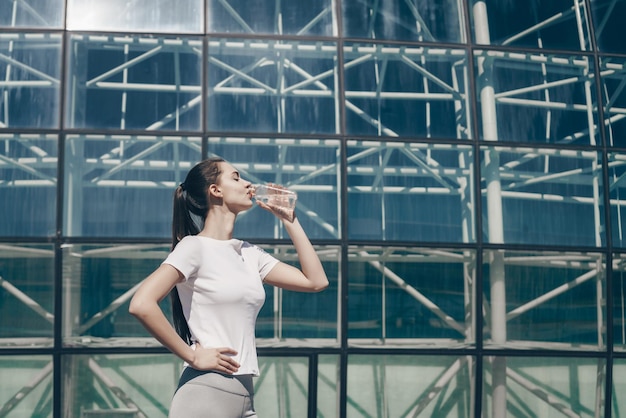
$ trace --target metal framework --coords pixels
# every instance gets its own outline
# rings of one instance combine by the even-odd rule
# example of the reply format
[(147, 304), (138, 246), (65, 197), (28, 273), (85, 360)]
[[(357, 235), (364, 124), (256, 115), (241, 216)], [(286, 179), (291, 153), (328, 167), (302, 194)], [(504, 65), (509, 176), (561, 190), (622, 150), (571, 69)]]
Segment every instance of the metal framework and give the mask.
[[(310, 58), (336, 58), (338, 49), (334, 45), (261, 40), (246, 41), (210, 39), (208, 48), (220, 47), (234, 54), (254, 56), (257, 50), (272, 51), (245, 68), (236, 68), (210, 55), (207, 61), (229, 74), (209, 87), (212, 95), (271, 95), (281, 99), (282, 105), (277, 108), (277, 133), (284, 133), (285, 99), (289, 97), (334, 97), (336, 133), (340, 134), (342, 108), (374, 127), (380, 136), (396, 137), (401, 136), (382, 121), (380, 115), (370, 114), (355, 104), (352, 99), (393, 100), (414, 100), (428, 105), (439, 101), (452, 102), (457, 113), (458, 138), (471, 138), (472, 130), (468, 94), (462, 87), (468, 78), (466, 51), (439, 48), (383, 46), (344, 46), (345, 63), (335, 60), (335, 68), (314, 75), (281, 54), (294, 51)], [(494, 251), (490, 257), (490, 304), (484, 304), (485, 328), (491, 335), (494, 346), (508, 346), (507, 322), (589, 281), (596, 281), (598, 345), (590, 350), (604, 350), (605, 264), (601, 256), (590, 254), (507, 257), (504, 252)], [(626, 85), (624, 64), (610, 63), (600, 70), (600, 75), (623, 80), (614, 95), (605, 97), (604, 118), (599, 127), (594, 119), (595, 103), (592, 92), (595, 75), (587, 58), (567, 60), (538, 52), (529, 53), (476, 51), (478, 75), (489, 73), (495, 58), (505, 58), (520, 64), (540, 63), (580, 67), (583, 75), (496, 93), (492, 85), (482, 85), (479, 91), (484, 141), (498, 142), (497, 105), (505, 104), (542, 109), (548, 117), (554, 109), (571, 108), (588, 120), (587, 129), (558, 140), (563, 145), (585, 136), (593, 146), (598, 137), (597, 130), (624, 120), (626, 108), (616, 107), (617, 97)], [(595, 245), (601, 247), (601, 169), (595, 152), (582, 153), (590, 162), (590, 169), (529, 174), (524, 168), (525, 163), (541, 158), (548, 167), (552, 158), (576, 151), (534, 148), (522, 149), (519, 159), (502, 164), (496, 146), (484, 148), (483, 189), (489, 221), (488, 243), (499, 244), (505, 243), (502, 207), (503, 198), (538, 200), (562, 199), (594, 206)], [(464, 155), (465, 162), (458, 168), (447, 167), (428, 155), (429, 146), (415, 147), (381, 141), (348, 159), (348, 173), (368, 171), (374, 174), (371, 186), (348, 187), (348, 192), (429, 194), (434, 191), (456, 195), (463, 210), (463, 240), (469, 245), (476, 240), (476, 216), (472, 185), (460, 172), (472, 170), (470, 155)], [(70, 94), (80, 94), (80, 88), (122, 91), (120, 128), (124, 128), (126, 95), (134, 91), (172, 92), (181, 91), (195, 93), (193, 98), (145, 127), (145, 131), (156, 131), (202, 103), (201, 87), (178, 84), (158, 85), (111, 80), (155, 54), (188, 50), (202, 57), (202, 43), (147, 39), (141, 36), (84, 35), (83, 39), (89, 48), (131, 48), (152, 43), (140, 56), (92, 78)], [(386, 281), (402, 289), (441, 320), (445, 326), (458, 331), (460, 341), (471, 347), (475, 337), (475, 319), (470, 311), (466, 318), (454, 318), (383, 263), (394, 260), (401, 262), (462, 262), (465, 268), (465, 303), (470, 306), (476, 299), (474, 283), (476, 263), (474, 256), (445, 250), (408, 249), (408, 253), (375, 255), (366, 248), (350, 254), (351, 260), (361, 260), (381, 272)], [(131, 183), (109, 179), (129, 168), (167, 171), (189, 167), (190, 161), (165, 161), (152, 156), (162, 145), (172, 142), (200, 151), (198, 144), (173, 136), (159, 138), (160, 143), (130, 158), (121, 158), (122, 150), (149, 137), (121, 136), (117, 145), (93, 160), (82, 161), (83, 173), (65, 172), (73, 202), (65, 202), (70, 208), (79, 201), (85, 173), (97, 169), (106, 171), (90, 181), (89, 187), (110, 187), (173, 188), (175, 181)], [(516, 265), (586, 269), (579, 277), (511, 310), (507, 310), (505, 267)], [(57, 187), (58, 180), (47, 173), (57, 162), (56, 156), (31, 143), (29, 139), (56, 138), (48, 135), (3, 134), (0, 138), (5, 150), (14, 147), (27, 148), (32, 155), (13, 159), (0, 155), (0, 169), (13, 169), (27, 173), (31, 179), (15, 181), (0, 178), (0, 187)], [(534, 383), (507, 365), (504, 356), (491, 359), (491, 407), (493, 416), (506, 416), (506, 393), (508, 382), (516, 382), (538, 399), (567, 416), (578, 417), (583, 415), (567, 406), (546, 387)], [(7, 54), (0, 54), (0, 60), (6, 64), (4, 78), (0, 83), (5, 105), (3, 128), (10, 128), (9, 91), (15, 88), (49, 88), (62, 83), (13, 58), (11, 46)], [(328, 86), (336, 86), (342, 71), (368, 62), (375, 62), (377, 85), (376, 91), (345, 91), (343, 103), (338, 92)], [(108, 376), (95, 359), (90, 359), (88, 366), (103, 388), (117, 400), (110, 402), (117, 415), (145, 416), (134, 401)], [(392, 60), (402, 63), (424, 78), (424, 92), (385, 91), (386, 64)], [(418, 417), (456, 375), (465, 368), (472, 369), (471, 360), (460, 358), (444, 370), (428, 391), (419, 394), (406, 416)], [(549, 184), (571, 182), (592, 186), (592, 196), (555, 196), (517, 192), (516, 188), (526, 184)], [(582, 50), (586, 49), (586, 21), (583, 1), (575, 1), (571, 8), (513, 36), (510, 41), (562, 20), (574, 18), (578, 25)], [(268, 169), (300, 175), (287, 186), (303, 187), (304, 182), (328, 172), (341, 173), (340, 160), (329, 165), (300, 167), (279, 165)], [(54, 322), (54, 315), (16, 285), (16, 278), (0, 276), (0, 287), (48, 322)], [(79, 335), (88, 335), (91, 327), (124, 305), (136, 289), (136, 285), (99, 312), (80, 324), (65, 323)], [(50, 383), (51, 363), (0, 407), (0, 417), (6, 416), (38, 385)], [(433, 179), (441, 188), (396, 188), (382, 185), (381, 179), (390, 172), (398, 172), (407, 177)], [(454, 55), (457, 61), (452, 70), (453, 85), (427, 70), (424, 64), (430, 56)], [(583, 101), (576, 103), (559, 102), (550, 96), (551, 89), (558, 86), (583, 83), (586, 94)], [(473, 9), (478, 43), (489, 45), (489, 34), (485, 3), (478, 0)], [(34, 257), (53, 257), (51, 252), (18, 245), (2, 245), (0, 256), (9, 257), (19, 253)], [(254, 70), (265, 65), (278, 66), (280, 77), (273, 86), (254, 77)], [(303, 208), (302, 215), (310, 218), (338, 239), (342, 238), (331, 222), (308, 208)], [(599, 360), (597, 379), (598, 396), (594, 416), (600, 416), (604, 406), (602, 389), (605, 378), (603, 363)], [(382, 152), (388, 156), (378, 165), (349, 167), (369, 154)], [(387, 165), (392, 152), (404, 153), (416, 165), (403, 167)], [(233, 165), (244, 167), (244, 175), (253, 180), (266, 168), (232, 160)], [(34, 79), (26, 81), (11, 81), (11, 71), (16, 68), (26, 71)], [(75, 212), (67, 212), (65, 219), (72, 234), (81, 223)], [(286, 139), (279, 142), (285, 150), (312, 140)], [(543, 93), (544, 100), (527, 100), (522, 95), (531, 91)], [(287, 72), (295, 73), (301, 81), (288, 85)], [(619, 158), (608, 163), (613, 167), (625, 166), (626, 160)], [(75, 303), (80, 296), (67, 294), (64, 303)], [(616, 261), (612, 267), (615, 271), (624, 272), (624, 263)], [(246, 25), (233, 8), (227, 8), (236, 20)], [(25, 343), (12, 340), (2, 342), (5, 347)], [(610, 188), (620, 187), (623, 176), (611, 183)], [(429, 86), (436, 86), (444, 92), (429, 92)], [(622, 201), (610, 201), (611, 207), (620, 207)], [(109, 250), (116, 252), (127, 249), (118, 245)], [(471, 393), (479, 391), (470, 378)], [(238, 142), (241, 138), (225, 138), (219, 140)], [(556, 346), (546, 343), (540, 347), (550, 349)], [(334, 192), (339, 193), (337, 186), (327, 185)], [(234, 86), (242, 80), (248, 87)], [(371, 13), (378, 14), (374, 3)], [(83, 416), (95, 416), (86, 411)]]

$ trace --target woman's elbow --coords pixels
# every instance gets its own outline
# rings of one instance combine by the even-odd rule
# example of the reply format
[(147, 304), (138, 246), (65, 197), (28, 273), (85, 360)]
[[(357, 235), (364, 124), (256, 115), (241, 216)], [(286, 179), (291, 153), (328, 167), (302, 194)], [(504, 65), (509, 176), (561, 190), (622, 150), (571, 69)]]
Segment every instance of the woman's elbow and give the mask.
[(324, 290), (329, 286), (329, 282), (327, 278), (325, 277), (318, 283), (317, 283), (313, 289), (314, 292), (320, 292)]
[(147, 302), (141, 299), (142, 298), (133, 297), (130, 302), (128, 312), (133, 316), (139, 318), (145, 316), (149, 309), (148, 306), (150, 304), (144, 303)]

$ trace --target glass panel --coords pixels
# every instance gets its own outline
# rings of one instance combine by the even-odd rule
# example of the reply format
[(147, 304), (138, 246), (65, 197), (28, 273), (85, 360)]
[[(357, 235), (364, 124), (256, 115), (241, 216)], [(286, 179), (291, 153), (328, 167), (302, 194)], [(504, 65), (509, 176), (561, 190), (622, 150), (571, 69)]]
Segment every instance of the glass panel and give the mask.
[[(336, 247), (318, 247), (315, 248), (321, 260), (330, 283), (328, 288), (318, 293), (289, 292), (275, 287), (265, 286), (266, 296), (266, 301), (258, 316), (256, 331), (259, 347), (278, 346), (323, 346), (336, 345), (339, 339), (338, 335), (340, 306), (339, 301), (340, 286), (339, 267), (340, 248)], [(287, 264), (299, 267), (297, 255), (292, 245), (286, 246), (275, 245), (271, 246), (261, 245), (265, 250)]]
[(613, 370), (612, 377), (613, 381), (612, 402), (612, 417), (620, 418), (626, 410), (626, 359), (622, 358), (615, 358), (613, 364)]
[(605, 52), (626, 53), (626, 45), (623, 41), (624, 27), (624, 22), (626, 19), (626, 5), (623, 1), (607, 0), (590, 0), (590, 2), (597, 45), (599, 50)]
[(535, 142), (542, 143), (599, 145), (597, 126), (597, 105), (595, 93), (594, 67), (592, 58), (583, 56), (573, 56), (545, 55), (541, 53), (519, 53), (499, 51), (479, 51), (475, 51), (476, 59), (477, 89), (480, 138), (486, 140)]
[(549, 418), (559, 418), (565, 416), (587, 418), (591, 418), (604, 416), (605, 360), (592, 358), (524, 357), (494, 357), (485, 359), (484, 366), (482, 413), (483, 418), (495, 418), (505, 416), (519, 416)]
[(626, 147), (626, 91), (625, 87), (626, 79), (626, 59), (622, 58), (601, 57), (600, 59), (602, 90), (603, 96), (604, 124), (608, 146)]
[(463, 7), (461, 0), (442, 0), (434, 2), (427, 0), (397, 1), (353, 0), (342, 0), (344, 36), (374, 39), (431, 42), (464, 42)]
[(469, 2), (474, 4), (471, 10), (473, 37), (478, 44), (487, 44), (536, 48), (558, 49), (587, 50), (591, 49), (588, 30), (589, 24), (584, 2), (567, 0), (548, 0), (528, 2), (506, 2), (494, 0)]
[(339, 389), (340, 385), (339, 381), (340, 357), (337, 355), (318, 355), (318, 362), (317, 397), (317, 417), (337, 417), (339, 409)]
[[(300, 222), (311, 239), (339, 239), (341, 228), (339, 224), (340, 216), (340, 140), (301, 139), (245, 138), (221, 137), (223, 138), (209, 138), (209, 154), (224, 158), (240, 171), (243, 178), (256, 184), (268, 182), (281, 184), (298, 193), (296, 213)], [(287, 238), (277, 219), (254, 204), (252, 210), (239, 214), (233, 235), (248, 238)]]
[(482, 147), (481, 162), (482, 177), (481, 186), (485, 213), (483, 217), (485, 240), (490, 243), (536, 244), (542, 245), (601, 246), (605, 241), (604, 214), (603, 210), (601, 157), (597, 152), (587, 151), (529, 148)]
[(347, 405), (347, 417), (434, 417), (468, 418), (473, 417), (472, 403), (474, 374), (473, 359), (468, 356), (453, 357), (449, 356), (410, 356), (373, 354), (375, 355), (351, 355), (348, 360)]
[(0, 134), (0, 210), (3, 220), (0, 224), (0, 236), (18, 237), (35, 236), (55, 236), (56, 230), (57, 157), (58, 153), (58, 141), (56, 135), (20, 134)]
[[(144, 346), (157, 344), (139, 322), (128, 313), (129, 302), (140, 282), (159, 266), (169, 252), (169, 245), (123, 245), (89, 245), (65, 244), (63, 251), (63, 278), (64, 282), (63, 305), (63, 324), (64, 346), (83, 346), (110, 347), (134, 345)], [(170, 300), (166, 297), (161, 303), (161, 308), (169, 318)]]
[(606, 347), (605, 312), (605, 263), (603, 255), (590, 253), (524, 252), (496, 250), (485, 252), (483, 265), (485, 301), (488, 305), (485, 310), (484, 325), (485, 345), (501, 347), (592, 350), (602, 350)]
[(183, 181), (189, 169), (199, 161), (201, 152), (200, 138), (172, 136), (165, 137), (117, 135), (113, 136), (91, 135), (68, 135), (66, 139), (65, 170), (65, 192), (64, 233), (68, 236), (113, 237), (152, 237), (171, 238), (172, 197), (176, 186)]
[(221, 131), (242, 131), (288, 133), (301, 132), (309, 134), (339, 132), (339, 121), (337, 117), (337, 73), (336, 69), (337, 49), (335, 43), (236, 39), (215, 39), (209, 41), (208, 75), (209, 99), (207, 119), (209, 129)]
[(3, 354), (0, 358), (0, 413), (2, 417), (10, 418), (31, 417), (50, 418), (54, 415), (52, 409), (53, 403), (53, 380), (52, 375), (53, 369), (52, 356), (35, 355), (8, 356)]
[(49, 28), (63, 28), (64, 4), (64, 0), (30, 0), (26, 1), (12, 0), (0, 2), (0, 27), (26, 27)]
[[(19, 244), (4, 244), (0, 245), (0, 347), (21, 347), (52, 346), (54, 315), (54, 278), (55, 270), (54, 263), (55, 257), (53, 245)], [(0, 389), (0, 394), (6, 393)]]
[(208, 31), (212, 33), (278, 34), (282, 35), (323, 36), (337, 36), (336, 21), (334, 14), (335, 2), (331, 0), (307, 0), (291, 1), (257, 0), (253, 2), (242, 0), (207, 0), (207, 13)]
[(383, 248), (377, 247), (353, 247), (349, 248), (348, 304), (348, 334), (351, 345), (363, 345), (410, 346), (431, 345), (449, 347), (468, 346), (474, 343), (473, 319), (474, 313), (475, 254), (468, 250), (429, 249), (415, 248)]
[(0, 80), (0, 90), (2, 94), (0, 101), (0, 128), (57, 128), (59, 123), (61, 50), (61, 35), (49, 33), (45, 34), (29, 33), (0, 33)]
[(167, 417), (170, 402), (177, 385), (182, 362), (172, 355), (153, 355), (145, 354), (74, 355), (62, 357), (63, 388), (66, 395), (62, 399), (62, 417), (114, 417), (118, 418), (144, 416), (152, 418)]
[(66, 122), (68, 128), (96, 128), (158, 130), (201, 130), (201, 106), (202, 41), (197, 38), (172, 38), (144, 36), (72, 35), (69, 41)]
[(307, 358), (297, 357), (259, 357), (260, 377), (254, 380), (255, 386), (254, 407), (259, 417), (307, 417), (308, 401), (308, 370), (309, 366)]
[(360, 44), (346, 43), (344, 51), (346, 130), (349, 134), (380, 136), (420, 136), (440, 138), (471, 138), (468, 99), (466, 90), (467, 68), (466, 52), (462, 50), (416, 47), (397, 45)]
[(626, 154), (620, 153), (608, 153), (608, 175), (609, 187), (612, 242), (613, 247), (626, 248), (626, 185), (624, 179), (626, 172)]
[(626, 352), (626, 254), (614, 254), (612, 270), (613, 308), (613, 328), (614, 348), (619, 351)]
[(67, 23), (67, 29), (72, 30), (105, 31), (163, 32), (203, 33), (203, 0), (188, 0), (181, 2), (174, 0), (133, 1), (123, 0), (68, 0)]
[(451, 242), (475, 242), (473, 180), (473, 152), (470, 146), (415, 143), (399, 143), (364, 141), (348, 141), (348, 183), (349, 235), (351, 239)]

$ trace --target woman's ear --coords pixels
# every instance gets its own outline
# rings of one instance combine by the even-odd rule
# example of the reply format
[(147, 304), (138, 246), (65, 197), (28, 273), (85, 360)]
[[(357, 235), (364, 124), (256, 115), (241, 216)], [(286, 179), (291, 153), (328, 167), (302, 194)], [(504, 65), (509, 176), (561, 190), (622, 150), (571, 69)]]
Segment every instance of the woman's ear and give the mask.
[(211, 184), (209, 187), (209, 193), (210, 197), (222, 198), (222, 193), (220, 187), (215, 184)]

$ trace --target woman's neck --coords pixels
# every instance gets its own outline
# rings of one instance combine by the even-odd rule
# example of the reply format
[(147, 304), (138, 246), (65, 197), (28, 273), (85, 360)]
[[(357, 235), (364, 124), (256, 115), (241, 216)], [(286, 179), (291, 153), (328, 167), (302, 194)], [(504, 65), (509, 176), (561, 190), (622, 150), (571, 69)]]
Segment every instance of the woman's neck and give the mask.
[(232, 239), (232, 235), (236, 218), (236, 215), (229, 211), (225, 212), (218, 210), (210, 210), (207, 216), (202, 230), (199, 235), (205, 236), (220, 240), (227, 240)]

